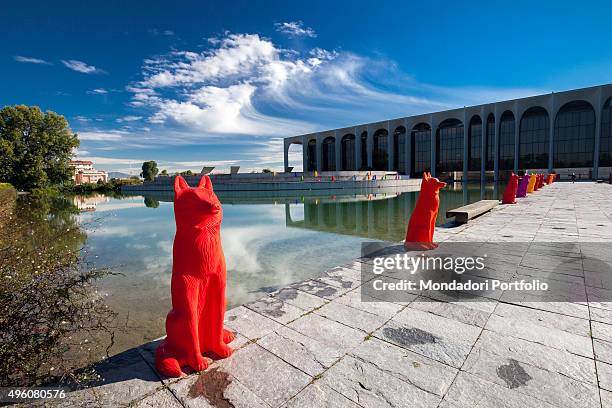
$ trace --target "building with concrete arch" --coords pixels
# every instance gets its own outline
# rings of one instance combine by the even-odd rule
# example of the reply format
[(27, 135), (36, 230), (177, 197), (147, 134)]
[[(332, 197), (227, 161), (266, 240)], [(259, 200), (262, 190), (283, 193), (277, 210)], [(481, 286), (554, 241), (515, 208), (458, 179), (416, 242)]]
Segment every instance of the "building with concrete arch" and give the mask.
[(289, 169), (289, 147), (293, 144), (302, 144), (303, 172), (375, 170), (395, 171), (417, 178), (426, 170), (442, 178), (452, 172), (484, 179), (487, 174), (499, 180), (500, 174), (530, 170), (564, 173), (574, 172), (588, 178), (609, 177), (612, 166), (612, 84), (598, 86), (498, 102), (400, 118), (284, 138), (284, 158), (285, 172)]

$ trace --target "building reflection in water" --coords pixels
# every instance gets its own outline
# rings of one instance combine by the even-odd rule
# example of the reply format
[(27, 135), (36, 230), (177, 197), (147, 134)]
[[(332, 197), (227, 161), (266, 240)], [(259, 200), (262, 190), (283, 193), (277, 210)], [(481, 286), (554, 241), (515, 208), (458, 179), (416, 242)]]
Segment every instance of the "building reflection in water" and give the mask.
[[(333, 196), (322, 198), (304, 197), (297, 201), (285, 203), (285, 214), (287, 227), (308, 229), (339, 234), (359, 236), (371, 239), (390, 241), (399, 241), (404, 239), (409, 218), (416, 204), (419, 192), (406, 192), (395, 194), (377, 194), (342, 196)], [(441, 192), (440, 203), (437, 225), (442, 225), (449, 221), (446, 217), (446, 211), (483, 199), (492, 199), (498, 197), (498, 188), (492, 184), (473, 185), (466, 188), (460, 183), (451, 183)], [(303, 219), (297, 219), (292, 214), (299, 213), (295, 206), (303, 206)]]
[[(299, 228), (396, 242), (404, 239), (409, 218), (416, 204), (418, 191), (375, 193), (367, 194), (362, 190), (356, 191), (344, 190), (342, 195), (336, 195), (337, 190), (318, 196), (316, 191), (302, 192), (281, 191), (275, 194), (268, 192), (216, 192), (223, 205), (285, 204), (286, 227)], [(449, 183), (440, 193), (440, 208), (436, 225), (443, 225), (449, 221), (446, 217), (446, 211), (483, 199), (499, 199), (500, 189), (496, 183), (477, 183), (465, 185), (461, 183)], [(146, 207), (156, 207), (161, 202), (173, 202), (172, 192), (158, 192), (144, 196)], [(302, 219), (291, 214), (303, 213)]]
[(74, 196), (73, 199), (74, 204), (80, 212), (95, 212), (98, 204), (103, 203), (109, 202), (110, 198), (106, 196), (99, 194), (94, 194), (86, 196)]

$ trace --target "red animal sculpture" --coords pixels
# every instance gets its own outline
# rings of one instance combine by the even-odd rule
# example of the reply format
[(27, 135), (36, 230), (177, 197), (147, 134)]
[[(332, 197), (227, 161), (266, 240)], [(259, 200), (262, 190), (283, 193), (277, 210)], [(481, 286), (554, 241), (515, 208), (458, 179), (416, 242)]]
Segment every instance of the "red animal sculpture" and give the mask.
[(534, 191), (538, 191), (540, 188), (540, 175), (538, 174), (536, 174), (535, 177)]
[(234, 335), (223, 327), (225, 308), (226, 266), (220, 238), (220, 227), (222, 219), (222, 210), (221, 205), (213, 190), (212, 182), (208, 176), (203, 176), (196, 188), (191, 188), (181, 176), (176, 176), (174, 183), (174, 209), (176, 224), (176, 232), (173, 248), (173, 263), (171, 283), (172, 309), (166, 317), (166, 330), (167, 336), (158, 347), (156, 353), (156, 367), (159, 372), (168, 377), (180, 377), (183, 373), (182, 368), (187, 366), (196, 371), (207, 369), (208, 363), (201, 354), (211, 352), (222, 358), (230, 356), (233, 350), (226, 344), (234, 340)]
[(412, 250), (424, 250), (433, 249), (437, 247), (433, 240), (435, 225), (440, 203), (439, 190), (447, 185), (436, 178), (431, 177), (430, 173), (424, 172), (420, 191), (415, 208), (409, 220), (404, 247), (407, 251)]
[(519, 176), (513, 173), (512, 173), (509, 179), (509, 181), (503, 195), (502, 200), (502, 204), (516, 204), (516, 195), (518, 187)]

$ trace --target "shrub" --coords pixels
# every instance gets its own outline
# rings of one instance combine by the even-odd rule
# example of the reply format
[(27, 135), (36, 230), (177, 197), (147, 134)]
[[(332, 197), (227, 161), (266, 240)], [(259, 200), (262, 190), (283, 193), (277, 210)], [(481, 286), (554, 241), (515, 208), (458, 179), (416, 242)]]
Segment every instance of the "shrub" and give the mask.
[(77, 375), (72, 371), (88, 358), (78, 359), (74, 355), (82, 356), (88, 351), (82, 345), (92, 342), (100, 343), (103, 338), (111, 338), (111, 325), (114, 315), (96, 294), (92, 284), (107, 272), (90, 267), (80, 252), (87, 237), (75, 220), (76, 209), (72, 203), (57, 196), (21, 197), (16, 202), (14, 198), (0, 195), (0, 237), (0, 386), (33, 386), (49, 382), (53, 379), (62, 382), (72, 379), (78, 382), (88, 379), (90, 372), (86, 370)]

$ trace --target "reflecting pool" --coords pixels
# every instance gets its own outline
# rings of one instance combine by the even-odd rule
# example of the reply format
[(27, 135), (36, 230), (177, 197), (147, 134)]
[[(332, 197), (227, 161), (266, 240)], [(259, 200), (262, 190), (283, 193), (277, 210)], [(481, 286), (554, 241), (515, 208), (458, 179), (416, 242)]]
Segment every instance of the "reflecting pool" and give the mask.
[[(218, 195), (223, 204), (224, 217), (221, 231), (223, 247), (227, 262), (227, 296), (229, 308), (254, 300), (265, 293), (293, 282), (310, 278), (329, 268), (349, 261), (359, 256), (361, 242), (372, 240), (401, 241), (404, 237), (409, 217), (418, 197), (418, 192), (386, 194), (364, 194), (347, 192), (342, 195), (312, 196), (295, 195), (272, 197), (227, 193)], [(121, 274), (107, 277), (100, 284), (100, 290), (106, 297), (108, 305), (118, 314), (118, 318), (127, 328), (124, 333), (117, 333), (110, 353), (114, 354), (164, 334), (165, 317), (170, 308), (170, 287), (173, 239), (175, 230), (171, 193), (142, 196), (109, 196), (99, 195), (73, 197), (74, 202), (81, 211), (78, 217), (87, 232), (86, 252), (98, 267), (106, 267)], [(493, 185), (464, 187), (460, 184), (451, 184), (441, 191), (441, 206), (437, 224), (446, 224), (445, 211), (477, 200), (498, 197), (500, 191)]]

